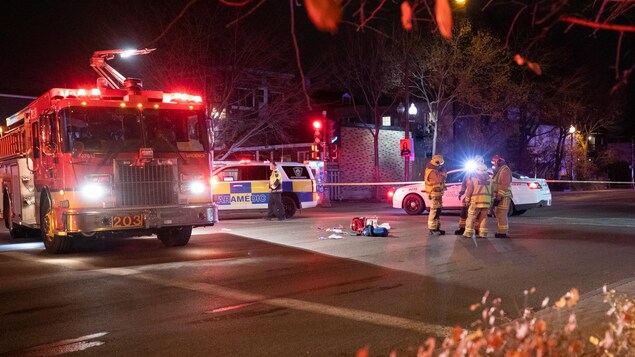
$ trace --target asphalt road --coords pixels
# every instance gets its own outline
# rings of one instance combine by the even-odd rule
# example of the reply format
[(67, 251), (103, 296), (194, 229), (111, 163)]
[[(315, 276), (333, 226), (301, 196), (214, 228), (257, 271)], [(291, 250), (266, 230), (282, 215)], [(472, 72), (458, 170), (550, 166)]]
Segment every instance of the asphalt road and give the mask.
[[(373, 355), (387, 355), (394, 350), (400, 355), (412, 355), (427, 336), (442, 336), (454, 325), (467, 326), (479, 317), (468, 306), (480, 300), (486, 290), (501, 298), (510, 316), (518, 316), (525, 305), (539, 307), (545, 296), (557, 298), (574, 286), (585, 296), (596, 295), (603, 285), (626, 286), (635, 279), (635, 194), (633, 190), (554, 194), (554, 207), (532, 210), (510, 220), (511, 239), (468, 240), (453, 236), (428, 237), (425, 216), (409, 216), (384, 204), (337, 203), (334, 207), (306, 210), (288, 221), (266, 221), (257, 216), (222, 221), (213, 228), (196, 229), (188, 247), (166, 248), (154, 237), (79, 243), (75, 254), (50, 256), (36, 240), (9, 241), (7, 230), (0, 231), (0, 355), (55, 355), (68, 353), (105, 356), (122, 355), (353, 355), (360, 347), (369, 346)], [(374, 216), (392, 226), (389, 238), (344, 235), (341, 239), (324, 239), (341, 225), (346, 233), (351, 217)], [(456, 227), (458, 214), (443, 215), (442, 225), (450, 234)], [(522, 292), (533, 287), (538, 291), (526, 300)], [(496, 224), (491, 218), (487, 224), (493, 234)]]

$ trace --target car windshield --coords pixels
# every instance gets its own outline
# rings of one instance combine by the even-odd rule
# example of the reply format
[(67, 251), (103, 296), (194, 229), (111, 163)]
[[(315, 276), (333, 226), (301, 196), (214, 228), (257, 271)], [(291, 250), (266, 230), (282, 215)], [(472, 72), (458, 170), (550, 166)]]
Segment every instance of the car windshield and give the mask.
[(72, 107), (63, 109), (59, 113), (60, 125), (63, 131), (64, 151), (70, 152), (80, 144), (84, 152), (97, 153), (137, 152), (141, 147), (151, 147), (157, 152), (198, 151), (204, 151), (206, 146), (205, 121), (202, 113), (184, 110), (168, 110), (100, 107)]
[(529, 179), (529, 177), (516, 172), (512, 172), (512, 176), (517, 179)]
[(447, 177), (446, 182), (451, 183), (458, 182), (462, 182), (463, 178), (465, 177), (466, 171), (464, 170), (455, 170), (453, 171), (449, 171)]

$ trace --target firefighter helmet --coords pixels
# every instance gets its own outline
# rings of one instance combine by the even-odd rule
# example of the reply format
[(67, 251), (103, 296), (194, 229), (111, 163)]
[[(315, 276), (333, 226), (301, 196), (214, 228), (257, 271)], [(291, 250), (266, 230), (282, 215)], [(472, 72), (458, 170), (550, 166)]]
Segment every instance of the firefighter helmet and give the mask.
[(430, 162), (434, 165), (436, 166), (440, 166), (444, 164), (444, 160), (442, 155), (433, 155)]
[(487, 174), (487, 170), (488, 170), (487, 166), (482, 163), (478, 164), (476, 169), (477, 173), (482, 174)]
[(493, 156), (491, 162), (492, 164), (496, 165), (500, 162), (499, 161), (503, 160), (501, 156), (497, 154)]

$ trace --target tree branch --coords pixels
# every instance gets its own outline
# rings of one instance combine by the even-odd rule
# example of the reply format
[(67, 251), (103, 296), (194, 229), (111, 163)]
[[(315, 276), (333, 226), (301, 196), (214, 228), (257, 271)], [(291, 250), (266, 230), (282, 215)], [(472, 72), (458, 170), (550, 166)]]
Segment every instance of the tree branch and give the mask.
[(567, 16), (562, 16), (564, 17), (560, 17), (560, 21), (575, 24), (592, 28), (612, 31), (627, 32), (635, 32), (635, 25), (621, 25), (605, 23), (601, 23)]
[(300, 75), (301, 82), (304, 95), (307, 102), (307, 107), (310, 112), (312, 109), (311, 102), (306, 86), (306, 82), (301, 62), (299, 48), (295, 31), (295, 19), (294, 4), (294, 0), (290, 0), (291, 29), (291, 33), (295, 50), (296, 60), (297, 65)]

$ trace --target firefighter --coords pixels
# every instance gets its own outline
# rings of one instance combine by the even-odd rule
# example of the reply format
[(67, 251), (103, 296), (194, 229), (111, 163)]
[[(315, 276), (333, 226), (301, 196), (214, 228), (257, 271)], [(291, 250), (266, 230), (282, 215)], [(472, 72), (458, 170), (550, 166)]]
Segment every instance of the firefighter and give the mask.
[(440, 217), (442, 209), (442, 197), (446, 189), (445, 185), (445, 181), (447, 174), (444, 165), (444, 158), (440, 155), (434, 155), (426, 166), (424, 175), (425, 187), (430, 203), (428, 221), (428, 227), (432, 235), (444, 235), (446, 231), (440, 230)]
[(269, 186), (270, 192), (268, 204), (268, 213), (266, 219), (271, 220), (274, 216), (278, 218), (278, 220), (285, 220), (285, 213), (284, 206), (282, 202), (282, 186), (281, 175), (276, 166), (276, 164), (273, 160), (270, 164), (271, 176), (270, 174)]
[(511, 170), (504, 159), (498, 155), (495, 155), (492, 159), (492, 164), (494, 165), (493, 180), (493, 191), (495, 195), (492, 205), (494, 208), (494, 213), (497, 220), (497, 231), (495, 234), (495, 238), (509, 238), (508, 234), (508, 217), (507, 217), (512, 196), (511, 188), (512, 176)]
[[(468, 215), (468, 206), (463, 199), (462, 203), (459, 222), (459, 229), (455, 230), (455, 235), (461, 235), (465, 232), (466, 222)], [(460, 190), (458, 196), (459, 201), (461, 201), (462, 197), (466, 193), (468, 182), (470, 177), (475, 173), (467, 170), (462, 181)], [(484, 164), (484, 160), (482, 156), (477, 155), (471, 160), (476, 164), (477, 168), (480, 164)], [(478, 233), (478, 224), (475, 229)]]
[(476, 171), (468, 180), (466, 194), (464, 200), (464, 206), (469, 206), (465, 229), (463, 237), (471, 238), (475, 230), (478, 238), (487, 238), (487, 231), (486, 222), (492, 200), (492, 182), (487, 171), (487, 167), (481, 162), (477, 167)]

